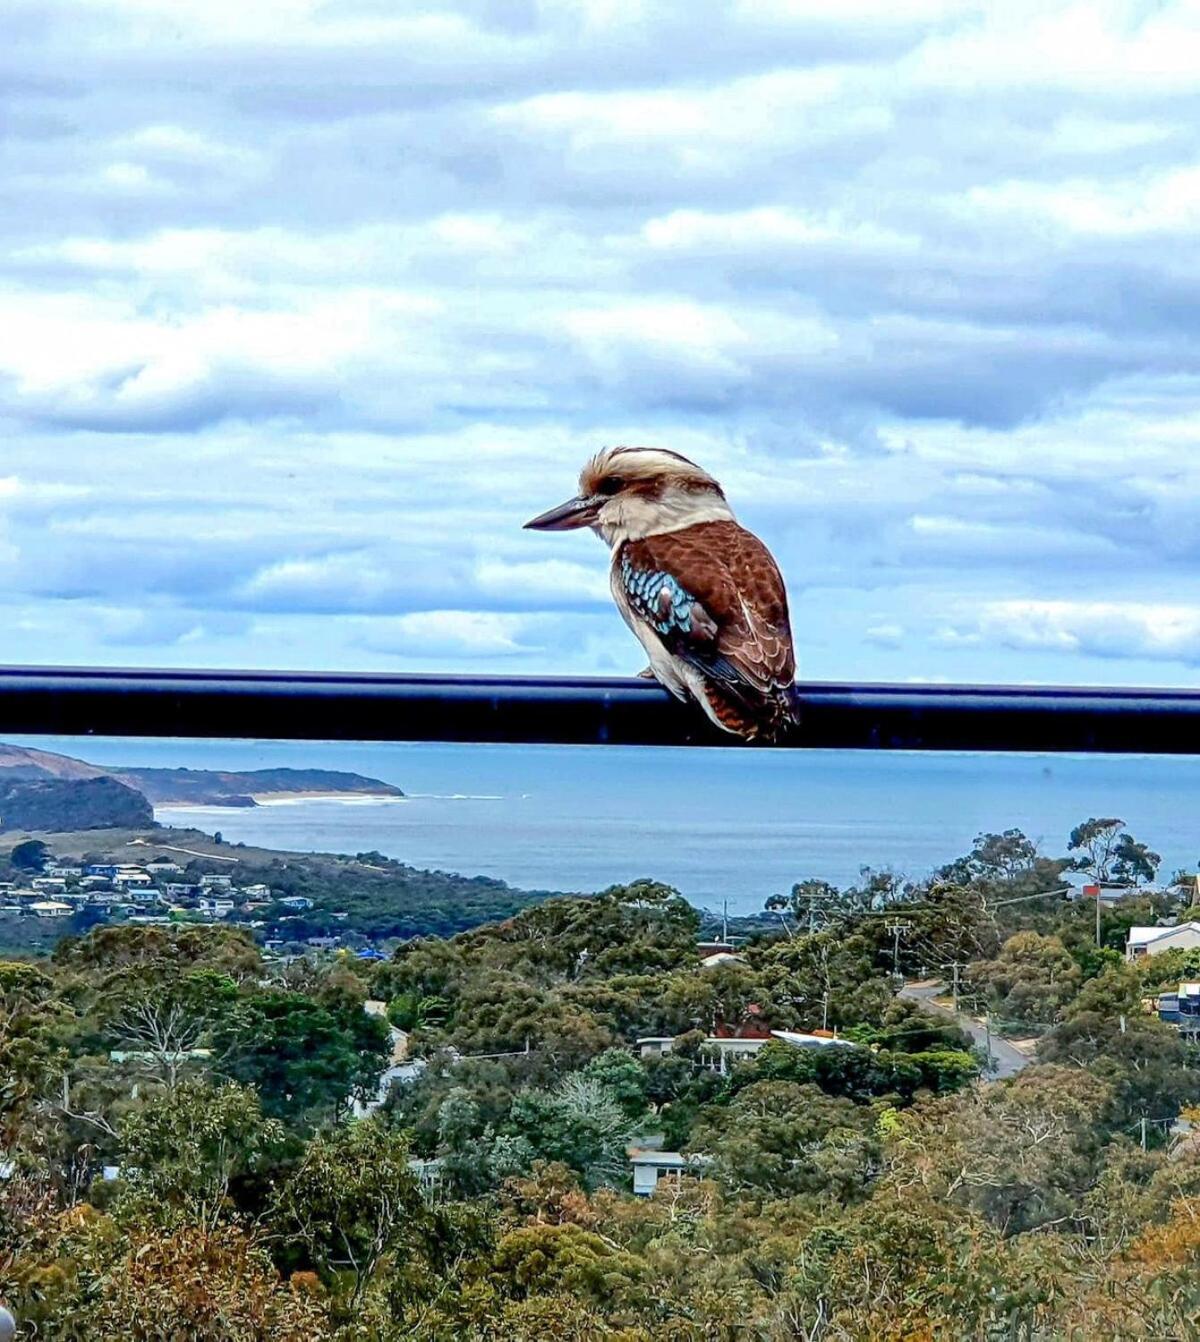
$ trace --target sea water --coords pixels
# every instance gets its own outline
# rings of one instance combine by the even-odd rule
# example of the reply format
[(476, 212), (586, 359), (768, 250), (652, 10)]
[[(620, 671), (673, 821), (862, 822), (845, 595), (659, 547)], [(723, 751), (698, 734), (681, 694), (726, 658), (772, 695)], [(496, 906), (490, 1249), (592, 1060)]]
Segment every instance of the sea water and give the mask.
[(273, 802), (253, 808), (162, 807), (159, 822), (221, 832), (225, 840), (285, 850), (351, 853), (376, 850), (418, 867), (488, 875), (531, 890), (590, 891), (646, 875), (669, 883), (698, 905), (744, 913), (761, 909), (765, 898), (811, 876), (852, 885), (862, 866), (886, 867), (916, 879), (969, 850), (978, 832), (1019, 827), (1053, 857), (1065, 853), (1069, 829), (1088, 816), (1117, 816), (1163, 856), (1163, 874), (1195, 865), (1200, 854), (1200, 760), (1188, 757), (639, 748), (28, 737), (20, 741), (103, 764), (242, 770), (275, 767), (338, 769), (358, 772), (401, 787), (405, 799), (309, 799)]

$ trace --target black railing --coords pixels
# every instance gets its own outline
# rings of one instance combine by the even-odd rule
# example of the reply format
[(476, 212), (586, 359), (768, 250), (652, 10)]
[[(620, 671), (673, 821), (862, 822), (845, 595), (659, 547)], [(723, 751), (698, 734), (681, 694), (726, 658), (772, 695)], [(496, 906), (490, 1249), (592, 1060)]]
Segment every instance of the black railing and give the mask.
[[(638, 679), (485, 677), (53, 668), (0, 668), (0, 733), (336, 740), (420, 740), (682, 746), (733, 744), (652, 682)], [(802, 725), (784, 746), (811, 748), (1200, 754), (1200, 692), (1187, 690), (812, 683), (798, 686)]]

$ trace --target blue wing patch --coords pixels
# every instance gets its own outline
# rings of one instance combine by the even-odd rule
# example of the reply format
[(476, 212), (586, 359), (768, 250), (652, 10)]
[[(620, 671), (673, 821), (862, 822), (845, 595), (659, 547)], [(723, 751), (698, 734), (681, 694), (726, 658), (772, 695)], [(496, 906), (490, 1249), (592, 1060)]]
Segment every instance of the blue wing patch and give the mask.
[(693, 635), (693, 622), (698, 605), (695, 598), (669, 573), (659, 570), (640, 570), (634, 567), (626, 554), (621, 560), (620, 570), (623, 586), (632, 606), (663, 637), (673, 634)]

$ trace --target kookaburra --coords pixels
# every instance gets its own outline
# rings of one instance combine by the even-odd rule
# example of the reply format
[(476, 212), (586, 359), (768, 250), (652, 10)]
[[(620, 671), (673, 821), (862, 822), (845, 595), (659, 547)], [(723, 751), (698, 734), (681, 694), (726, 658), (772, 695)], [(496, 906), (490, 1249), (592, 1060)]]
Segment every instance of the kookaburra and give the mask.
[(526, 528), (549, 531), (592, 527), (611, 547), (610, 587), (620, 612), (649, 655), (649, 672), (677, 698), (695, 701), (718, 727), (751, 741), (781, 738), (795, 723), (794, 659), (785, 588), (778, 567), (761, 540), (738, 524), (718, 482), (689, 459), (665, 449), (615, 446), (594, 456), (581, 472), (578, 496), (526, 523)]

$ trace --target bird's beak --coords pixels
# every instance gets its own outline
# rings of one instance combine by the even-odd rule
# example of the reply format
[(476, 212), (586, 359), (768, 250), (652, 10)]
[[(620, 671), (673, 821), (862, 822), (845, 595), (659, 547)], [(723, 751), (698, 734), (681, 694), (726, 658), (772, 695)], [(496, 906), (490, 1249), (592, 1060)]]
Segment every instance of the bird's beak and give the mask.
[(604, 501), (603, 497), (586, 497), (580, 496), (571, 499), (541, 514), (524, 524), (524, 528), (543, 531), (561, 531), (581, 528), (592, 524), (596, 519), (598, 512)]

